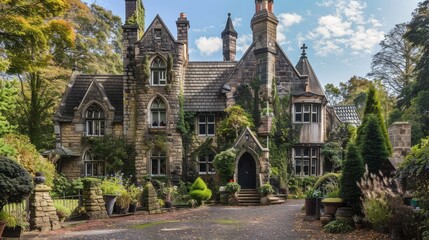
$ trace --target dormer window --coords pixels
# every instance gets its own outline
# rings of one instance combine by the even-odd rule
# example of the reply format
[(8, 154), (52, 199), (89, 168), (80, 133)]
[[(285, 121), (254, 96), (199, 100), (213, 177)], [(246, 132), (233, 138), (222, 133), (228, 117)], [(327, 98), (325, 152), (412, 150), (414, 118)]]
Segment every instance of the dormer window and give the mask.
[(167, 124), (166, 113), (166, 105), (162, 99), (158, 98), (154, 100), (151, 106), (151, 127), (154, 128), (165, 128)]
[(97, 104), (93, 104), (86, 110), (85, 115), (85, 130), (86, 136), (101, 136), (105, 135), (105, 114), (102, 108)]
[(166, 76), (166, 69), (167, 67), (165, 62), (159, 57), (155, 58), (151, 65), (151, 85), (154, 86), (165, 86), (167, 81)]

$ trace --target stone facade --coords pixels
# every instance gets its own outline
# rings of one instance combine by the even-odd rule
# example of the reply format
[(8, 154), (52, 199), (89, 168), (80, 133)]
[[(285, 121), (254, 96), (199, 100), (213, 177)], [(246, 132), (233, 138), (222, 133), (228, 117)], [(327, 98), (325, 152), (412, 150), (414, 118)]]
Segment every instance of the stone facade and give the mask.
[(155, 190), (154, 187), (151, 182), (147, 182), (143, 190), (142, 197), (142, 208), (144, 211), (148, 211), (151, 214), (156, 213), (160, 213), (160, 204), (159, 204), (157, 195)]
[(47, 231), (59, 229), (61, 226), (59, 222), (59, 219), (56, 212), (53, 201), (50, 195), (51, 188), (43, 184), (36, 184), (35, 188), (33, 192), (30, 196), (30, 229), (32, 230)]
[[(70, 179), (89, 174), (84, 157), (90, 149), (82, 145), (82, 137), (88, 135), (88, 125), (93, 124), (92, 119), (88, 120), (87, 109), (95, 103), (103, 110), (103, 134), (110, 134), (127, 137), (134, 145), (136, 152), (135, 163), (137, 179), (142, 180), (145, 175), (162, 176), (180, 175), (190, 172), (201, 172), (197, 162), (196, 169), (183, 169), (183, 161), (191, 161), (192, 151), (184, 157), (182, 137), (177, 128), (181, 109), (195, 114), (195, 119), (191, 122), (195, 127), (194, 144), (202, 143), (208, 138), (216, 138), (216, 125), (225, 115), (224, 111), (226, 107), (233, 105), (239, 88), (249, 86), (259, 80), (259, 92), (256, 93), (264, 105), (258, 108), (272, 108), (272, 82), (276, 80), (278, 92), (281, 96), (292, 95), (291, 113), (295, 104), (310, 103), (319, 105), (318, 122), (314, 124), (305, 122), (297, 123), (301, 128), (301, 145), (319, 149), (326, 139), (326, 99), (320, 84), (304, 54), (297, 66), (294, 66), (276, 41), (278, 21), (274, 13), (274, 0), (256, 0), (255, 5), (255, 13), (251, 22), (254, 40), (240, 60), (235, 62), (237, 33), (234, 29), (230, 15), (228, 15), (226, 26), (221, 35), (223, 43), (223, 61), (203, 62), (194, 62), (189, 59), (189, 32), (190, 24), (185, 13), (180, 13), (176, 22), (177, 32), (177, 40), (158, 14), (142, 33), (137, 25), (123, 25), (123, 56), (124, 70), (122, 75), (91, 75), (73, 74), (55, 118), (57, 146), (67, 148), (76, 155), (61, 157), (60, 168)], [(254, 136), (252, 145), (240, 144), (240, 153), (236, 160), (238, 173), (242, 155), (245, 160), (252, 159), (256, 168), (255, 177), (258, 185), (267, 181), (269, 177), (269, 151), (261, 146), (257, 138), (263, 139), (270, 133), (272, 118), (263, 118), (263, 126), (257, 126), (259, 136)], [(137, 5), (135, 0), (125, 0), (127, 19), (135, 12)], [(163, 138), (163, 150), (153, 144), (159, 137)], [(322, 174), (322, 158), (318, 155), (318, 169), (316, 175)], [(162, 111), (152, 109), (155, 103), (162, 103)], [(157, 163), (154, 154), (162, 151), (162, 159)], [(184, 106), (180, 107), (180, 97), (184, 97)], [(162, 118), (163, 124), (153, 119), (157, 113), (158, 121)], [(193, 145), (191, 150), (199, 147)], [(160, 168), (157, 164), (165, 164)]]

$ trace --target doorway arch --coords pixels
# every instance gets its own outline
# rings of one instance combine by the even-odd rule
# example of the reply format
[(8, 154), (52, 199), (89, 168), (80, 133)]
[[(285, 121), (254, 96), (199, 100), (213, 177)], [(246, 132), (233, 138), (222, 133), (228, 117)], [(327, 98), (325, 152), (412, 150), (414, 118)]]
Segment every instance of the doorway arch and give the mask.
[(256, 163), (254, 158), (249, 152), (245, 152), (240, 158), (238, 162), (237, 171), (237, 181), (239, 185), (240, 185), (242, 189), (256, 189), (256, 184), (257, 180), (256, 173)]

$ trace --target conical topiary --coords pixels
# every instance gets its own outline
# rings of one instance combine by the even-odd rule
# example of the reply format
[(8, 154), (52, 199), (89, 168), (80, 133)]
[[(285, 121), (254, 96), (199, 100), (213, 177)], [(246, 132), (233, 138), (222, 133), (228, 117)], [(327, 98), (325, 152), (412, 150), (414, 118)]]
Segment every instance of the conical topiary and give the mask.
[(209, 199), (212, 195), (212, 194), (211, 190), (207, 188), (207, 186), (204, 181), (201, 177), (198, 177), (194, 182), (192, 186), (191, 185), (191, 190), (189, 194), (190, 195), (192, 199), (196, 200), (199, 205), (203, 204), (203, 202)]
[(143, 210), (147, 211), (150, 213), (155, 213), (160, 212), (160, 207), (156, 192), (151, 182), (147, 182), (147, 183), (144, 188), (142, 194), (142, 206)]
[(351, 202), (356, 202), (360, 199), (361, 195), (361, 191), (357, 184), (360, 180), (363, 175), (365, 170), (361, 155), (360, 156), (359, 148), (353, 143), (349, 143), (347, 148), (346, 159), (343, 168), (342, 175), (340, 179), (340, 194), (339, 192), (340, 197)]

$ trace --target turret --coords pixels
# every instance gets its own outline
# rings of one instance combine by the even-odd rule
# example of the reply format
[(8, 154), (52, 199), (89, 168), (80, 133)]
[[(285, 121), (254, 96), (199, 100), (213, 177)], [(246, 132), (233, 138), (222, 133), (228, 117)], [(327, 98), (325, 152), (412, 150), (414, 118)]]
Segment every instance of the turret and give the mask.
[(228, 17), (226, 25), (224, 31), (222, 32), (223, 48), (223, 53), (224, 61), (235, 61), (236, 51), (236, 42), (238, 34), (237, 33), (234, 28), (233, 23), (231, 19), (231, 15), (232, 14), (228, 13)]

